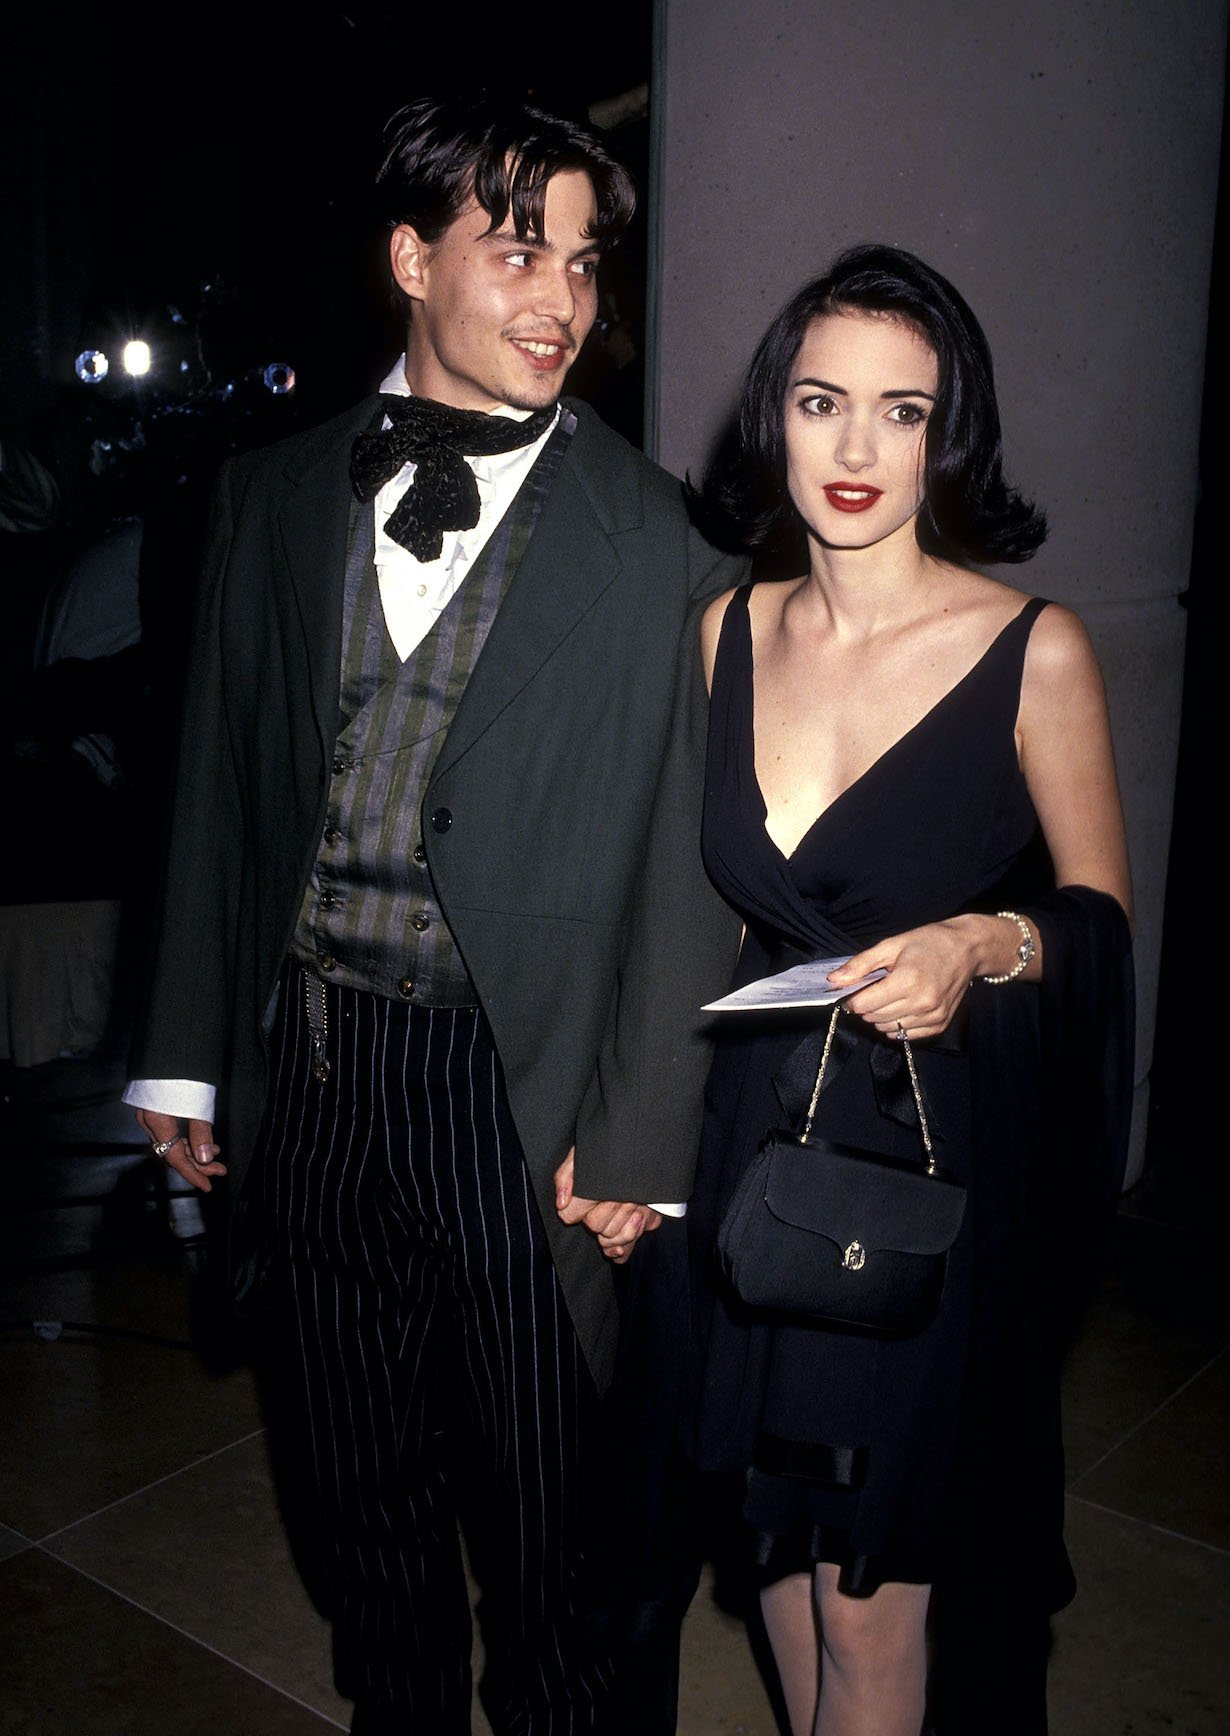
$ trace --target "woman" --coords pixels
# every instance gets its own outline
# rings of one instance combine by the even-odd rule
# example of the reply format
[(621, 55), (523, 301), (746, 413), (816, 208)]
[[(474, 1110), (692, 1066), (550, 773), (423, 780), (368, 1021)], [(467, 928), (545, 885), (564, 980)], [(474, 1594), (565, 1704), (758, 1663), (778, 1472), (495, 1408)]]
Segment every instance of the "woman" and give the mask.
[(1043, 517), (1004, 484), (990, 355), (981, 328), (954, 288), (912, 254), (870, 245), (847, 253), (782, 309), (751, 363), (735, 432), (695, 499), (710, 532), (790, 574), (719, 597), (701, 628), (711, 707), (704, 841), (709, 874), (747, 922), (738, 985), (812, 958), (853, 954), (833, 985), (887, 973), (849, 995), (816, 1120), (817, 1134), (908, 1160), (921, 1149), (900, 1039), (909, 1036), (943, 1166), (970, 1190), (937, 1318), (899, 1340), (768, 1319), (741, 1307), (715, 1274), (711, 1242), (733, 1189), (770, 1127), (799, 1124), (815, 1074), (822, 1025), (748, 1014), (718, 1031), (692, 1222), (702, 1294), (695, 1453), (706, 1467), (748, 1470), (746, 1514), (759, 1537), (763, 1610), (796, 1736), (917, 1736), (925, 1713), (928, 1610), (934, 1585), (939, 1638), (932, 1713), (941, 1732), (1044, 1731), (1045, 1616), (1072, 1593), (1062, 1538), (1057, 1356), (1076, 1287), (1089, 1281), (1088, 1239), (1118, 1191), (1130, 1080), (1129, 872), (1102, 682), (1086, 633), (1073, 613), (983, 576), (975, 567), (1028, 559), (1046, 535)]

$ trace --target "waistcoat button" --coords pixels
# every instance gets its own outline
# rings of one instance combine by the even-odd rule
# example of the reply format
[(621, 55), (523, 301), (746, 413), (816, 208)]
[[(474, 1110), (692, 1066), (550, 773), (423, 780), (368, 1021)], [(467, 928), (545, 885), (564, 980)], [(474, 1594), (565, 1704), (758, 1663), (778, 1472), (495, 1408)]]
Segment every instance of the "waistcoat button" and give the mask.
[(427, 859), (425, 849), (421, 843), (415, 846), (412, 853), (413, 859), (416, 863), (421, 865), (425, 863)]
[(336, 967), (336, 961), (330, 954), (325, 953), (318, 955), (317, 961), (320, 969), (325, 972), (332, 972)]
[(411, 998), (414, 991), (414, 983), (412, 979), (402, 979), (399, 983), (398, 988), (399, 992), (403, 998)]
[(427, 930), (429, 926), (429, 920), (428, 916), (422, 913), (416, 913), (411, 919), (411, 924), (412, 928), (421, 933)]

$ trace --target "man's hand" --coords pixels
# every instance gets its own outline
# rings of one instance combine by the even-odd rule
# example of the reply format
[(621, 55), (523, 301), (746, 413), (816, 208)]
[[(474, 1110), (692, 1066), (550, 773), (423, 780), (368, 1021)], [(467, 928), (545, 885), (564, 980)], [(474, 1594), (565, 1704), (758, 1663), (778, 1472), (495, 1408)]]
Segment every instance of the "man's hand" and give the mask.
[(153, 1147), (169, 1142), (164, 1152), (158, 1153), (166, 1165), (200, 1191), (208, 1194), (211, 1190), (211, 1177), (226, 1175), (226, 1166), (217, 1160), (221, 1148), (214, 1143), (212, 1123), (193, 1119), (182, 1122), (177, 1117), (139, 1108), (136, 1115), (137, 1122)]
[(591, 1201), (575, 1195), (573, 1191), (573, 1180), (575, 1148), (571, 1148), (555, 1174), (556, 1204), (558, 1215), (566, 1224), (583, 1223), (594, 1233), (605, 1256), (617, 1264), (627, 1262), (641, 1234), (657, 1229), (662, 1221), (659, 1213), (647, 1205), (635, 1202)]

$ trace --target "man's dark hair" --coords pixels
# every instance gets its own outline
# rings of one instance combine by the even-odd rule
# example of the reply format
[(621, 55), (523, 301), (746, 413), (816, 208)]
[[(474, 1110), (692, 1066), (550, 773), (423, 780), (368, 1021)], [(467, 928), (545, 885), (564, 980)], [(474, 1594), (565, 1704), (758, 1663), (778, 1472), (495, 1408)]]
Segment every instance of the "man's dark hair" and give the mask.
[(434, 243), (474, 197), (490, 219), (490, 229), (498, 229), (510, 214), (518, 238), (541, 240), (547, 184), (561, 170), (582, 169), (593, 183), (598, 209), (591, 236), (600, 248), (612, 244), (628, 224), (636, 204), (631, 174), (607, 152), (598, 136), (576, 122), (545, 112), (522, 100), (483, 93), (472, 96), (423, 98), (406, 104), (392, 115), (384, 128), (383, 159), (375, 180), (380, 214), (390, 230), (400, 224), (412, 226), (424, 242)]
[(700, 490), (689, 493), (697, 517), (709, 535), (723, 545), (769, 557), (775, 566), (801, 571), (806, 565), (806, 531), (787, 491), (784, 422), (791, 373), (810, 324), (824, 315), (863, 311), (897, 318), (911, 325), (931, 346), (938, 360), (938, 390), (925, 435), (924, 499), (916, 523), (917, 542), (926, 554), (961, 563), (1019, 562), (1028, 559), (1046, 538), (1046, 516), (1006, 485), (1002, 472), (1002, 439), (989, 345), (976, 318), (955, 287), (912, 253), (882, 244), (864, 244), (842, 253), (825, 275), (805, 285), (779, 312), (759, 345), (746, 376), (736, 422), (709, 465)]

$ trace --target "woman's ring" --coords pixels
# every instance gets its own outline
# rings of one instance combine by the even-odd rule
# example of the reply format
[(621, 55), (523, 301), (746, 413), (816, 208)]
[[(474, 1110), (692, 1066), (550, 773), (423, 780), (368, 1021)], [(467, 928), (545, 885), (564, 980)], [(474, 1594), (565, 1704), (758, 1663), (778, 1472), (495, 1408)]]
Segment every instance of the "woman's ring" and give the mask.
[(172, 1138), (161, 1141), (151, 1141), (151, 1148), (155, 1156), (163, 1158), (170, 1149), (184, 1139), (183, 1134), (178, 1134)]

